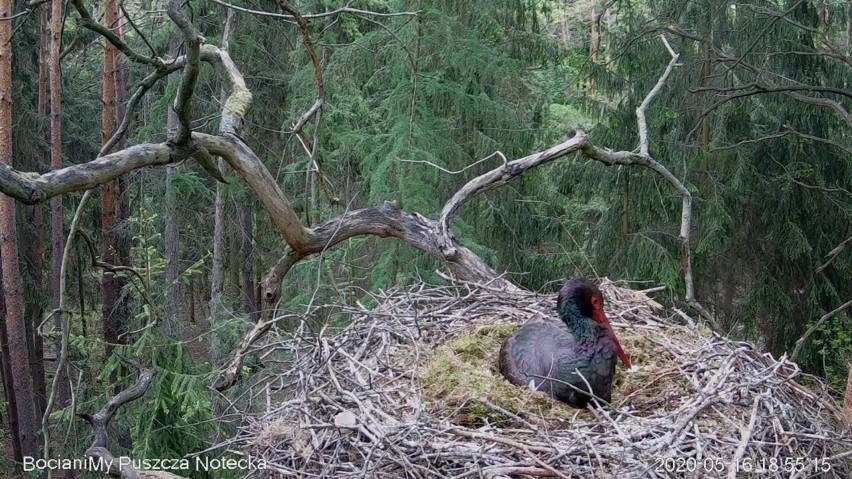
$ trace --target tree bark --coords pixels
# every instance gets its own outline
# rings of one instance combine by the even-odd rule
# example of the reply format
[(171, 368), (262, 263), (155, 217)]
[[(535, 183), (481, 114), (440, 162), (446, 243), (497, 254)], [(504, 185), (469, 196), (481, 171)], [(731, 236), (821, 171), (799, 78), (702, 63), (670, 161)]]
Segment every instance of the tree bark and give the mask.
[[(164, 248), (166, 263), (164, 275), (164, 283), (167, 299), (167, 306), (163, 323), (164, 330), (169, 334), (174, 333), (180, 316), (178, 312), (180, 304), (180, 291), (178, 282), (180, 245), (179, 230), (177, 215), (177, 204), (176, 193), (173, 186), (173, 181), (178, 166), (167, 166), (165, 180), (165, 203), (164, 220), (165, 224), (164, 241)], [(174, 137), (180, 126), (179, 117), (171, 105), (167, 110), (166, 125), (169, 139)], [(173, 26), (170, 43), (170, 51), (177, 51), (180, 44), (180, 32)], [(169, 81), (174, 81), (179, 75), (175, 73), (171, 75)]]
[[(116, 82), (115, 47), (110, 43), (105, 43), (103, 56), (102, 81), (102, 103), (101, 146), (105, 145), (116, 132)], [(106, 357), (110, 356), (114, 346), (119, 342), (119, 332), (121, 328), (118, 308), (119, 288), (118, 282), (113, 274), (104, 272), (102, 279), (102, 328)], [(102, 261), (112, 265), (116, 264), (117, 253), (116, 228), (115, 222), (117, 178), (103, 183), (101, 199), (102, 219), (101, 225), (103, 246)], [(104, 23), (110, 30), (117, 24), (115, 0), (104, 0)]]
[[(118, 227), (115, 231), (116, 255), (116, 266), (130, 266), (131, 238), (129, 221), (130, 211), (129, 178), (127, 173), (118, 177), (116, 182), (115, 217)], [(117, 49), (113, 48), (115, 75), (116, 124), (120, 124), (124, 121), (126, 113), (125, 90), (125, 76), (123, 56)], [(117, 285), (119, 296), (116, 311), (117, 322), (121, 325), (127, 325), (130, 317), (129, 298), (122, 292), (127, 280), (117, 278)], [(121, 11), (117, 1), (113, 1), (116, 10), (115, 15), (117, 20), (115, 27), (116, 34), (119, 38), (123, 38), (123, 30), (121, 21)], [(116, 150), (126, 149), (126, 139), (123, 135), (116, 144)]]
[[(62, 130), (61, 77), (60, 54), (63, 17), (63, 0), (52, 0), (51, 8), (48, 68), (50, 99), (50, 162), (52, 171), (60, 170), (63, 166), (62, 155)], [(50, 288), (52, 292), (51, 304), (54, 311), (53, 318), (56, 330), (61, 330), (61, 319), (60, 314), (56, 313), (60, 305), (60, 283), (62, 258), (65, 240), (63, 214), (63, 204), (62, 197), (58, 195), (50, 199), (51, 221), (51, 273)], [(60, 408), (64, 408), (70, 396), (65, 370), (54, 371), (59, 377), (55, 393), (56, 403)], [(55, 357), (59, 358), (61, 346), (57, 340), (55, 347)]]
[[(224, 279), (225, 239), (225, 192), (223, 187), (217, 183), (214, 206), (213, 257), (211, 279), (211, 313), (218, 308), (217, 303), (221, 301), (221, 296), (223, 292)], [(218, 159), (220, 165), (224, 164), (224, 160)]]
[[(211, 284), (209, 308), (211, 317), (215, 321), (221, 316), (222, 308), (222, 298), (224, 282), (225, 251), (226, 247), (225, 198), (226, 192), (222, 184), (217, 182), (214, 206), (213, 255), (211, 277)], [(227, 53), (229, 47), (229, 42), (234, 28), (235, 18), (234, 10), (229, 8), (223, 32), (221, 49)], [(223, 87), (220, 93), (220, 102), (224, 105), (228, 98), (227, 90)], [(216, 158), (216, 167), (224, 173), (225, 161), (220, 158)]]
[(241, 210), (242, 235), (241, 256), (240, 261), (242, 268), (242, 292), (243, 304), (247, 312), (253, 321), (257, 321), (258, 306), (255, 302), (256, 292), (257, 285), (255, 281), (252, 267), (253, 263), (252, 253), (253, 251), (253, 232), (254, 226), (253, 215), (253, 211), (250, 200), (246, 199), (243, 203)]
[(597, 64), (599, 60), (600, 40), (600, 17), (601, 15), (598, 11), (597, 5), (593, 4), (591, 10), (590, 41), (590, 45), (589, 50), (590, 60), (593, 64)]
[[(15, 396), (15, 391), (12, 379), (11, 358), (5, 322), (0, 324), (0, 375), (2, 373), (3, 385), (7, 407), (7, 422), (11, 437), (11, 441), (13, 453), (13, 458), (20, 463), (22, 460), (21, 444), (18, 432), (18, 425), (17, 402)], [(4, 295), (0, 294), (0, 315), (5, 319), (6, 313)], [(0, 293), (3, 291), (3, 287), (2, 274), (0, 274)], [(2, 255), (0, 255), (0, 264), (2, 264)]]
[[(20, 224), (22, 251), (27, 266), (26, 270), (34, 293), (27, 295), (25, 305), (28, 343), (33, 381), (37, 403), (37, 415), (41, 416), (44, 412), (46, 388), (43, 355), (44, 346), (42, 337), (37, 330), (44, 314), (44, 285), (43, 270), (44, 266), (43, 233), (43, 206), (38, 205), (21, 209), (25, 220)], [(47, 59), (49, 37), (47, 29), (47, 6), (39, 5), (39, 12), (38, 91), (37, 102), (37, 116), (47, 118), (49, 102)], [(43, 171), (44, 165), (39, 157), (32, 166), (39, 171)]]
[[(0, 262), (2, 266), (3, 292), (6, 311), (5, 322), (8, 342), (10, 349), (9, 360), (16, 401), (18, 420), (18, 434), (20, 439), (22, 455), (36, 457), (38, 453), (36, 411), (27, 340), (27, 331), (23, 305), (23, 287), (18, 262), (18, 250), (15, 217), (15, 204), (12, 198), (2, 195), (0, 199)], [(0, 163), (11, 166), (13, 154), (12, 129), (12, 21), (0, 21)], [(0, 18), (11, 16), (12, 5), (10, 0), (0, 0)]]

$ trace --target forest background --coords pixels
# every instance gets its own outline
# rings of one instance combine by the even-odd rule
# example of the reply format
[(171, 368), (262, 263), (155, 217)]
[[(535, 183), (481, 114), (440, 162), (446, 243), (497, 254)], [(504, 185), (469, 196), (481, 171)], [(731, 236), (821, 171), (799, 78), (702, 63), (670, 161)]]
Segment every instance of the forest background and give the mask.
[[(447, 200), (467, 181), (510, 160), (546, 149), (581, 130), (610, 150), (632, 150), (638, 143), (635, 111), (677, 51), (677, 64), (647, 112), (651, 152), (693, 195), (690, 257), (696, 297), (707, 313), (710, 327), (732, 338), (748, 340), (776, 356), (794, 351), (804, 370), (823, 378), (838, 391), (844, 387), (852, 358), (852, 318), (845, 309), (852, 298), (852, 89), (852, 4), (839, 0), (651, 1), (463, 0), (244, 1), (189, 0), (182, 9), (208, 44), (226, 44), (254, 97), (253, 107), (239, 134), (268, 168), (306, 226), (350, 211), (395, 200), (402, 210), (436, 218)], [(5, 197), (0, 216), (3, 275), (3, 443), (15, 452), (0, 467), (33, 450), (49, 430), (53, 449), (74, 458), (86, 448), (62, 437), (88, 443), (92, 430), (73, 414), (98, 410), (118, 388), (134, 383), (137, 373), (119, 358), (134, 358), (158, 369), (148, 401), (129, 404), (111, 426), (126, 431), (119, 443), (137, 457), (181, 457), (231, 435), (240, 414), (207, 389), (242, 338), (265, 315), (307, 314), (317, 327), (340, 320), (334, 305), (371, 301), (370, 292), (419, 281), (442, 283), (441, 262), (401, 241), (359, 235), (298, 263), (282, 283), (272, 311), (264, 305), (264, 277), (282, 259), (281, 238), (255, 195), (220, 162), (227, 181), (219, 182), (193, 161), (137, 170), (94, 191), (95, 199), (76, 216), (82, 192), (72, 192), (31, 207)], [(21, 171), (39, 172), (92, 161), (122, 124), (128, 103), (133, 103), (122, 139), (114, 147), (161, 141), (184, 124), (171, 106), (183, 89), (180, 71), (151, 83), (145, 96), (133, 95), (150, 77), (150, 65), (118, 52), (93, 25), (109, 25), (131, 53), (166, 59), (187, 53), (181, 33), (169, 20), (166, 5), (155, 0), (6, 2), (0, 8), (3, 49), (0, 58), (10, 62), (4, 89), (12, 143), (3, 143), (3, 159)], [(558, 281), (575, 274), (618, 279), (643, 287), (666, 285), (658, 296), (686, 310), (679, 193), (652, 170), (636, 166), (607, 166), (578, 155), (532, 169), (509, 185), (471, 199), (453, 223), (455, 238), (520, 287), (550, 292)], [(209, 66), (202, 66), (192, 96), (192, 131), (218, 132), (225, 86)], [(67, 370), (55, 375), (61, 337), (50, 316), (60, 306), (68, 318)], [(248, 378), (265, 366), (255, 354), (240, 366)], [(75, 216), (81, 232), (70, 251), (62, 251)], [(12, 383), (22, 370), (32, 379), (29, 392)], [(60, 265), (66, 256), (65, 297), (59, 298)]]

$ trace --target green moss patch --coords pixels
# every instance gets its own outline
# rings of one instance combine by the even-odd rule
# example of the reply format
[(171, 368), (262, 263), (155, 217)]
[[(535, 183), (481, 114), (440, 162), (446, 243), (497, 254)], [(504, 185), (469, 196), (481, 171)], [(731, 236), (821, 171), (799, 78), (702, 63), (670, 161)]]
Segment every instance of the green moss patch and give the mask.
[(589, 414), (564, 405), (542, 393), (533, 392), (527, 388), (513, 385), (503, 378), (498, 369), (498, 358), (501, 345), (519, 326), (511, 324), (484, 325), (466, 334), (459, 335), (438, 347), (426, 361), (420, 372), (425, 399), (432, 410), (457, 411), (455, 420), (464, 425), (483, 425), (506, 421), (507, 417), (492, 405), (516, 415), (530, 422), (537, 423), (544, 421), (558, 423), (572, 418), (578, 413)]

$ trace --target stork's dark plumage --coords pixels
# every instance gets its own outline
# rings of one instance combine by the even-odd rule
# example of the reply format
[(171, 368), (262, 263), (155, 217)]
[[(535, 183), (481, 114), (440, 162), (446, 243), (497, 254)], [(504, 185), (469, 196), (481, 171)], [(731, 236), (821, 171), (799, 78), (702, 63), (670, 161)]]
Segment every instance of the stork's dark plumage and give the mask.
[(564, 324), (553, 322), (537, 322), (525, 324), (502, 344), (499, 359), (500, 372), (511, 382), (517, 385), (530, 386), (574, 407), (584, 408), (592, 399), (589, 395), (576, 390), (588, 391), (590, 386), (593, 394), (607, 402), (611, 399), (612, 384), (617, 358), (621, 359), (627, 367), (631, 366), (630, 358), (621, 347), (603, 310), (603, 296), (598, 288), (583, 278), (572, 278), (560, 290), (557, 302), (557, 311)]

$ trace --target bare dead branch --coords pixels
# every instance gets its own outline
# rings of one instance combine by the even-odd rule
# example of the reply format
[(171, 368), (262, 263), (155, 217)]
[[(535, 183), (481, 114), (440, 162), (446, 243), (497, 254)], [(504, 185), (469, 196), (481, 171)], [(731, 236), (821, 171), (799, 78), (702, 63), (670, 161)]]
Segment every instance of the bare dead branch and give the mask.
[(733, 144), (712, 148), (708, 151), (713, 152), (731, 149), (736, 149), (744, 145), (757, 143), (769, 140), (781, 138), (792, 135), (800, 137), (809, 140), (824, 143), (840, 149), (848, 154), (852, 155), (852, 149), (849, 148), (833, 140), (803, 133), (789, 127), (789, 125), (783, 125), (783, 132), (768, 135), (757, 138), (743, 140)]
[[(0, 190), (25, 204), (35, 204), (57, 195), (75, 191), (92, 189), (125, 173), (147, 166), (163, 165), (184, 159), (189, 155), (189, 151), (180, 152), (176, 147), (171, 147), (165, 143), (137, 145), (99, 158), (88, 163), (74, 165), (40, 175), (32, 173), (21, 173), (10, 168), (0, 168)], [(8, 181), (12, 185), (7, 187)]]
[(145, 288), (146, 282), (137, 269), (129, 266), (113, 265), (99, 260), (94, 242), (85, 231), (81, 229), (77, 233), (84, 241), (88, 250), (92, 266), (102, 269), (110, 274), (127, 273), (138, 279), (139, 284), (134, 283), (139, 293), (149, 305), (154, 305), (154, 302), (150, 295), (149, 291)]
[(158, 68), (164, 66), (165, 62), (161, 58), (155, 57), (148, 57), (136, 52), (109, 28), (95, 21), (83, 4), (83, 0), (70, 0), (80, 17), (80, 23), (83, 27), (93, 31), (101, 35), (134, 62), (151, 65)]
[(255, 342), (265, 335), (270, 328), (277, 322), (287, 317), (283, 316), (271, 319), (267, 318), (263, 318), (255, 324), (251, 331), (247, 333), (236, 347), (232, 356), (228, 362), (222, 369), (223, 374), (215, 383), (213, 387), (218, 391), (223, 392), (233, 386), (240, 379), (242, 366), (245, 356), (249, 354), (250, 348)]
[[(68, 344), (70, 332), (69, 316), (65, 311), (66, 274), (74, 237), (79, 229), (82, 216), (85, 206), (92, 195), (92, 190), (88, 190), (83, 195), (72, 219), (68, 235), (64, 246), (60, 268), (59, 295), (59, 304), (57, 310), (53, 313), (58, 315), (60, 326), (60, 353), (56, 363), (56, 371), (64, 370), (67, 359)], [(55, 397), (58, 383), (63, 374), (55, 374), (51, 383), (49, 390), (42, 422), (43, 458), (50, 459), (50, 437), (49, 422), (50, 414)]]
[(219, 182), (225, 183), (226, 181), (223, 175), (220, 171), (214, 159), (207, 150), (203, 148), (199, 148), (192, 156), (196, 161), (209, 174)]
[(758, 394), (754, 398), (753, 405), (748, 426), (742, 429), (741, 438), (732, 460), (729, 465), (727, 477), (729, 479), (736, 479), (736, 478), (740, 464), (746, 449), (755, 431), (757, 415), (758, 410), (762, 396)]
[(297, 134), (301, 131), (304, 126), (321, 108), (323, 104), (323, 98), (319, 97), (315, 101), (313, 105), (304, 113), (300, 117), (296, 122), (291, 129), (292, 132)]
[[(773, 15), (774, 18), (766, 24), (760, 33), (754, 37), (751, 43), (740, 57), (740, 59), (744, 59), (757, 45), (760, 40), (767, 32), (771, 30), (776, 23), (782, 18), (787, 16), (799, 7), (804, 0), (799, 0), (785, 11)], [(734, 69), (741, 60), (738, 60), (730, 69)]]
[(442, 256), (451, 261), (455, 259), (457, 253), (455, 240), (450, 230), (450, 222), (462, 205), (476, 195), (504, 185), (531, 168), (544, 164), (567, 155), (581, 150), (588, 141), (583, 132), (578, 132), (574, 137), (547, 150), (516, 160), (507, 163), (501, 167), (490, 171), (471, 180), (455, 193), (451, 199), (445, 204), (438, 219), (436, 232)]
[[(305, 14), (301, 16), (306, 19), (313, 19), (326, 17), (336, 15), (342, 13), (349, 13), (382, 17), (413, 16), (420, 14), (422, 11), (395, 12), (393, 13), (383, 13), (365, 10), (349, 7), (342, 7), (328, 12), (317, 14)], [(292, 22), (296, 20), (292, 14), (284, 14), (255, 10), (237, 6), (220, 0), (213, 0), (213, 2), (233, 10), (245, 13), (249, 13), (254, 15), (280, 18)]]
[[(204, 164), (207, 156), (202, 150), (204, 146), (176, 146), (165, 142), (156, 144), (141, 144), (100, 157), (94, 161), (48, 172), (43, 175), (20, 172), (6, 165), (0, 165), (0, 191), (25, 204), (38, 204), (56, 195), (93, 188), (123, 174), (147, 166), (159, 166), (182, 161), (193, 155), (210, 174), (222, 182), (222, 177), (218, 169)], [(205, 45), (200, 48), (201, 59), (214, 64), (229, 81), (231, 93), (225, 103), (220, 128), (224, 133), (238, 132), (251, 103), (251, 95), (242, 76), (227, 53), (211, 45)], [(187, 57), (182, 55), (170, 63), (150, 74), (142, 81), (128, 102), (127, 112), (113, 137), (109, 139), (102, 151), (108, 151), (126, 134), (133, 112), (147, 91), (162, 78), (186, 65)]]
[(703, 92), (710, 91), (720, 93), (729, 93), (753, 90), (757, 92), (773, 93), (786, 92), (806, 92), (829, 93), (835, 94), (852, 98), (852, 91), (847, 90), (840, 88), (825, 86), (803, 85), (768, 86), (756, 82), (752, 82), (744, 85), (728, 87), (712, 86), (695, 87), (689, 89), (690, 93)]
[[(852, 115), (838, 102), (828, 98), (814, 97), (801, 94), (797, 91), (812, 90), (823, 87), (810, 87), (804, 84), (784, 85), (777, 85), (765, 79), (760, 88), (743, 92), (733, 93), (724, 97), (700, 113), (696, 120), (696, 126), (685, 136), (690, 137), (701, 124), (704, 118), (725, 103), (736, 99), (759, 94), (783, 94), (798, 101), (834, 109), (846, 123), (852, 125)], [(773, 73), (750, 64), (744, 60), (744, 56), (733, 56), (717, 47), (710, 39), (682, 30), (672, 26), (661, 29), (683, 38), (687, 38), (709, 46), (713, 51), (719, 61), (734, 64), (729, 66), (727, 72), (730, 73), (735, 66), (739, 66), (753, 74), (763, 76)], [(848, 90), (838, 89), (832, 89), (832, 93), (838, 93), (847, 96), (852, 95)], [(844, 56), (834, 53), (828, 56)]]
[(852, 306), (852, 300), (850, 300), (824, 315), (806, 330), (806, 332), (796, 342), (793, 351), (790, 355), (791, 360), (795, 361), (799, 354), (806, 340), (829, 319), (842, 312), (846, 309)]
[(317, 142), (313, 141), (303, 130), (304, 125), (312, 118), (316, 118), (316, 125), (318, 125), (321, 117), (325, 94), (323, 71), (315, 47), (315, 43), (310, 34), (306, 19), (286, 0), (278, 0), (279, 7), (295, 18), (300, 31), (306, 51), (313, 66), (317, 91), (316, 99), (312, 106), (301, 116), (292, 129), (293, 134), (297, 135), (311, 161), (312, 167), (308, 173), (310, 182), (312, 172), (316, 174), (321, 187), (331, 205), (339, 203), (339, 198), (333, 194), (331, 181), (325, 175), (322, 168), (322, 163), (317, 152)]
[(252, 102), (252, 95), (246, 84), (243, 76), (231, 58), (227, 48), (219, 49), (205, 44), (202, 48), (202, 58), (206, 59), (204, 52), (208, 51), (212, 53), (210, 60), (218, 69), (220, 75), (226, 79), (230, 91), (224, 103), (219, 129), (220, 134), (230, 134), (237, 135), (241, 129)]
[(659, 174), (674, 187), (682, 198), (681, 227), (679, 237), (682, 249), (682, 267), (686, 292), (685, 298), (688, 304), (699, 312), (715, 331), (719, 331), (720, 327), (715, 318), (696, 300), (692, 267), (690, 232), (692, 216), (692, 195), (683, 183), (679, 180), (664, 166), (649, 155), (649, 142), (646, 118), (646, 111), (652, 100), (660, 91), (677, 63), (679, 56), (671, 47), (664, 36), (659, 36), (672, 57), (665, 70), (655, 85), (636, 110), (639, 138), (639, 153), (625, 152), (614, 152), (598, 148), (590, 143), (583, 145), (583, 154), (588, 157), (602, 162), (609, 165), (639, 165), (647, 167)]
[(503, 162), (504, 168), (508, 162), (508, 161), (503, 153), (499, 151), (495, 151), (495, 152), (475, 162), (470, 164), (459, 170), (455, 171), (448, 170), (429, 161), (423, 160), (411, 160), (401, 159), (398, 161), (406, 163), (426, 164), (446, 173), (454, 175), (459, 174), (495, 156), (499, 156)]
[(843, 120), (850, 126), (852, 126), (852, 116), (839, 102), (826, 98), (813, 97), (794, 92), (785, 92), (784, 94), (801, 102), (834, 109)]
[(645, 98), (636, 111), (640, 141), (640, 154), (644, 156), (649, 156), (649, 144), (647, 123), (645, 114), (650, 103), (653, 99), (660, 91), (679, 60), (679, 55), (672, 50), (665, 37), (661, 33), (660, 37), (672, 57), (664, 72), (660, 77), (655, 85)]
[[(316, 173), (321, 187), (330, 205), (335, 205), (340, 202), (340, 198), (333, 193), (333, 186), (331, 182), (324, 173), (320, 156), (316, 154), (317, 148), (316, 143), (312, 141), (305, 132), (300, 130), (295, 132), (295, 134), (311, 162), (310, 172)], [(319, 119), (319, 109), (314, 111)]]
[(134, 367), (139, 374), (137, 381), (134, 385), (120, 392), (110, 399), (98, 412), (93, 415), (82, 413), (77, 415), (86, 420), (92, 426), (93, 430), (94, 440), (91, 447), (108, 447), (108, 437), (106, 426), (120, 407), (143, 396), (147, 390), (156, 373), (153, 369), (142, 368), (139, 364), (131, 360), (124, 360), (124, 362)]
[(826, 269), (852, 242), (852, 236), (843, 241), (830, 251), (826, 256), (826, 261), (821, 266), (816, 269), (816, 273), (819, 273)]
[(322, 69), (314, 47), (314, 42), (310, 34), (305, 18), (286, 0), (276, 0), (280, 8), (289, 14), (295, 19), (300, 31), (306, 50), (314, 68), (316, 82), (317, 86), (318, 98), (321, 99), (324, 97), (324, 82)]
[(152, 56), (152, 57), (156, 56), (156, 52), (154, 48), (150, 43), (146, 35), (139, 29), (134, 21), (127, 11), (124, 6), (124, 0), (118, 2), (118, 5), (123, 17), (127, 20), (128, 23), (134, 31), (142, 40), (148, 48)]
[(179, 122), (178, 130), (170, 140), (179, 145), (184, 145), (190, 140), (191, 132), (191, 101), (199, 73), (201, 57), (201, 45), (204, 40), (183, 12), (177, 0), (166, 0), (165, 7), (169, 17), (182, 33), (186, 47), (186, 61), (178, 90), (174, 101), (173, 108), (177, 115)]
[(835, 110), (847, 124), (852, 125), (852, 115), (839, 103), (833, 100), (826, 98), (820, 98), (804, 95), (793, 90), (796, 87), (776, 86), (766, 86), (766, 87), (748, 90), (728, 95), (712, 104), (699, 114), (698, 121), (702, 120), (708, 115), (730, 101), (754, 95), (772, 93), (782, 93), (799, 101), (816, 105), (828, 107)]
[(134, 367), (138, 373), (138, 379), (134, 385), (120, 392), (110, 399), (98, 412), (93, 415), (82, 413), (76, 414), (81, 418), (87, 421), (92, 427), (94, 439), (92, 444), (84, 454), (88, 457), (102, 457), (106, 459), (105, 463), (115, 466), (108, 471), (103, 471), (115, 476), (119, 476), (125, 479), (132, 479), (141, 477), (132, 465), (119, 468), (118, 461), (108, 461), (115, 457), (109, 452), (107, 425), (120, 407), (142, 397), (147, 390), (156, 373), (153, 369), (142, 368), (136, 361), (122, 360)]

